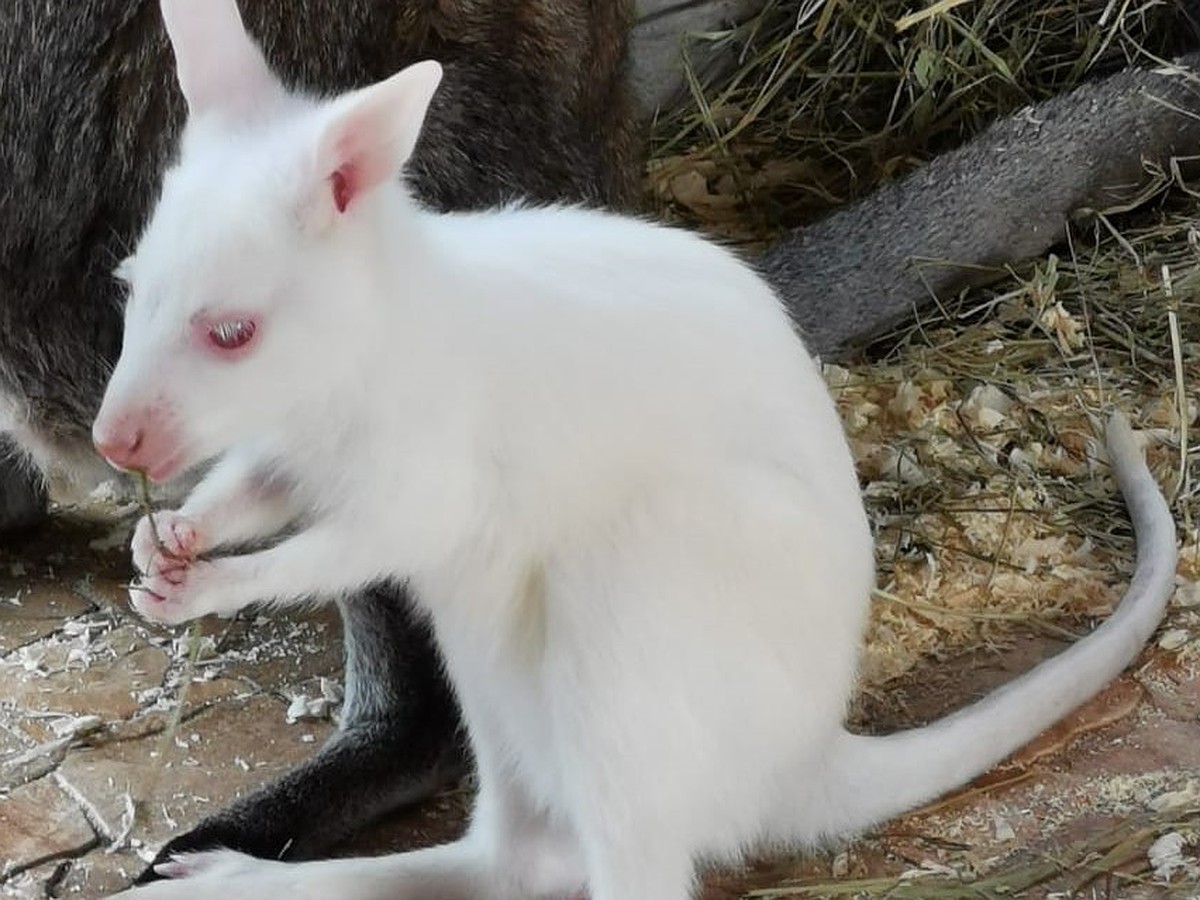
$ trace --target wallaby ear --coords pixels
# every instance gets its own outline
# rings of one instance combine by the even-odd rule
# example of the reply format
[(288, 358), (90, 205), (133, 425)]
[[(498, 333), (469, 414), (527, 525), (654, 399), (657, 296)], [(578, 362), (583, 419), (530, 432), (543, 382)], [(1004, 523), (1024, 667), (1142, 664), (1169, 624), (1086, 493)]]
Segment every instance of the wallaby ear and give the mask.
[(262, 53), (245, 29), (236, 0), (160, 0), (161, 11), (175, 56), (178, 80), (191, 115), (212, 111), (243, 117), (282, 95), (284, 89), (268, 67)]
[(345, 95), (332, 104), (329, 118), (320, 135), (316, 159), (323, 192), (321, 205), (342, 213), (359, 197), (389, 179), (396, 177), (413, 152), (422, 128), (429, 105), (442, 77), (442, 68), (436, 61), (424, 61), (410, 66), (381, 82)]

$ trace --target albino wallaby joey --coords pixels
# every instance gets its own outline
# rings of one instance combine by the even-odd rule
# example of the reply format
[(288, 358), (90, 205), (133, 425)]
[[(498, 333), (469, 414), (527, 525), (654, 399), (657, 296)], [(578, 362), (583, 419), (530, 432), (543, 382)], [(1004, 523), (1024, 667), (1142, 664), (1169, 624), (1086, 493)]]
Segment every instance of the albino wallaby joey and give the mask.
[[(99, 473), (89, 430), (121, 341), (120, 286), (109, 275), (145, 221), (183, 118), (183, 102), (172, 77), (166, 37), (152, 0), (80, 0), (74, 3), (10, 0), (0, 23), (0, 362), (0, 418), (16, 452), (86, 480)], [(408, 185), (421, 200), (440, 209), (487, 207), (510, 197), (628, 205), (637, 176), (636, 128), (624, 74), (628, 4), (585, 0), (465, 0), (434, 5), (408, 0), (243, 0), (241, 9), (270, 62), (288, 84), (315, 91), (341, 90), (369, 83), (428, 53), (442, 61), (446, 71), (408, 169)], [(955, 153), (783, 242), (762, 264), (816, 349), (829, 356), (905, 315), (935, 290), (954, 290), (975, 265), (1039, 253), (1055, 241), (1068, 214), (1079, 205), (1103, 206), (1107, 188), (1136, 181), (1144, 158), (1192, 152), (1200, 138), (1196, 101), (1186, 80), (1133, 72), (1111, 77), (995, 126)], [(348, 693), (340, 731), (312, 762), (172, 841), (161, 854), (221, 844), (271, 858), (311, 858), (384, 811), (423, 796), (458, 769), (457, 711), (422, 622), (416, 621), (393, 585), (339, 599), (346, 631)], [(45, 498), (38, 469), (0, 451), (0, 529), (26, 526), (42, 513)], [(645, 0), (639, 35), (649, 41), (678, 17), (709, 16), (691, 4)], [(640, 67), (648, 97), (672, 92), (671, 74), (654, 64)], [(961, 268), (914, 270), (909, 258), (954, 260)]]
[[(110, 275), (144, 224), (182, 125), (184, 110), (157, 4), (151, 0), (6, 0), (0, 28), (0, 427), (44, 469), (60, 468), (84, 481), (112, 474), (91, 448), (91, 425), (121, 343), (121, 287)], [(436, 4), (413, 0), (243, 0), (242, 9), (272, 64), (290, 85), (327, 93), (369, 83), (429, 53), (444, 61), (446, 75), (409, 168), (409, 184), (421, 201), (437, 209), (485, 208), (517, 197), (624, 206), (634, 197), (639, 170), (637, 125), (624, 74), (630, 4), (616, 0), (463, 0)], [(400, 804), (424, 797), (461, 769), (457, 711), (424, 625), (414, 621), (394, 584), (341, 598), (347, 649), (347, 696), (338, 735), (312, 762), (170, 843), (164, 853), (216, 844), (270, 857), (302, 858), (323, 852), (349, 832)], [(44, 498), (37, 470), (3, 458), (0, 462), (0, 528), (26, 524), (43, 510)]]
[[(1108, 450), (1138, 536), (1137, 570), (1118, 611), (1089, 637), (971, 707), (924, 727), (879, 738), (850, 734), (843, 725), (874, 576), (874, 550), (851, 455), (821, 374), (774, 291), (742, 261), (698, 236), (610, 213), (553, 205), (446, 214), (420, 205), (398, 175), (414, 150), (443, 69), (426, 60), (368, 87), (323, 100), (286, 90), (242, 26), (234, 0), (161, 0), (189, 113), (180, 148), (144, 234), (119, 270), (129, 289), (122, 349), (93, 429), (96, 446), (114, 465), (165, 480), (208, 460), (218, 460), (180, 509), (138, 523), (132, 553), (145, 578), (130, 599), (147, 619), (172, 624), (265, 600), (277, 604), (357, 592), (377, 582), (407, 583), (433, 631), (466, 723), (480, 787), (467, 835), (441, 847), (369, 859), (284, 864), (227, 850), (182, 856), (157, 868), (172, 879), (144, 887), (144, 897), (261, 898), (282, 891), (309, 898), (562, 898), (687, 900), (700, 860), (734, 861), (751, 846), (808, 845), (882, 821), (976, 776), (1098, 691), (1139, 653), (1174, 590), (1175, 524), (1123, 416), (1109, 421)], [(296, 530), (267, 550), (211, 555), (292, 525)]]

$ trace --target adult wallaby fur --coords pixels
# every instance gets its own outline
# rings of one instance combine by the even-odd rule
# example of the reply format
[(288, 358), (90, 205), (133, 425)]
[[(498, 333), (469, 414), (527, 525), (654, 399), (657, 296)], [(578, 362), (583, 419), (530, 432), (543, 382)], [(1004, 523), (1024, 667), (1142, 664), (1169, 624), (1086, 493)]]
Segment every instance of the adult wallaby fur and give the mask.
[[(42, 469), (61, 469), (83, 481), (112, 474), (91, 448), (90, 428), (120, 344), (122, 290), (111, 274), (114, 263), (125, 255), (145, 220), (179, 133), (185, 112), (157, 5), (153, 0), (6, 0), (0, 24), (0, 425)], [(332, 92), (376, 80), (428, 53), (445, 61), (446, 76), (410, 170), (412, 187), (423, 201), (440, 209), (488, 207), (517, 197), (625, 206), (635, 195), (640, 158), (635, 117), (624, 74), (630, 3), (606, 0), (244, 0), (246, 22), (288, 84)], [(461, 769), (457, 712), (422, 624), (412, 622), (395, 588), (380, 588), (341, 602), (346, 633), (347, 695), (339, 734), (309, 765), (204, 822), (163, 851), (225, 844), (270, 857), (302, 858), (323, 852), (354, 829), (402, 803), (423, 798)], [(37, 469), (0, 454), (0, 526), (22, 526), (40, 514), (45, 502)]]
[[(163, 480), (217, 458), (180, 510), (142, 519), (133, 538), (134, 560), (145, 579), (130, 597), (143, 616), (170, 624), (267, 600), (282, 604), (358, 591), (385, 580), (414, 586), (413, 600), (431, 623), (469, 731), (480, 787), (467, 835), (441, 847), (378, 858), (289, 864), (218, 850), (169, 862), (143, 896), (259, 898), (284, 890), (309, 898), (562, 898), (687, 900), (701, 860), (735, 861), (752, 845), (809, 845), (877, 823), (977, 776), (1099, 690), (1134, 658), (1157, 625), (1175, 586), (1175, 523), (1123, 416), (1113, 416), (1107, 431), (1110, 458), (1138, 534), (1138, 566), (1118, 611), (1089, 637), (969, 708), (919, 729), (876, 738), (843, 730), (874, 576), (874, 550), (852, 458), (824, 379), (772, 288), (732, 254), (691, 234), (608, 213), (555, 205), (445, 214), (421, 207), (397, 177), (416, 144), (443, 70), (425, 60), (373, 85), (323, 101), (285, 91), (242, 26), (234, 0), (161, 0), (189, 113), (178, 160), (134, 252), (119, 268), (129, 288), (122, 349), (92, 431), (98, 449), (115, 465)], [(297, 530), (264, 551), (210, 555), (292, 525)]]
[(1131, 199), (1146, 182), (1145, 161), (1164, 163), (1173, 155), (1196, 156), (1200, 143), (1200, 53), (1190, 53), (1173, 66), (1123, 72), (1049, 100), (996, 123), (962, 147), (937, 158), (904, 179), (883, 186), (863, 201), (800, 230), (770, 248), (758, 264), (783, 296), (813, 350), (833, 359), (905, 320), (932, 300), (994, 276), (1007, 263), (1035, 257), (1064, 238), (1068, 221), (1076, 211), (1109, 209)]
[[(12, 0), (0, 20), (0, 241), (0, 405), (22, 451), (85, 480), (99, 471), (90, 445), (89, 426), (120, 343), (119, 287), (109, 275), (144, 220), (183, 115), (159, 18), (151, 0), (85, 0), (73, 4)], [(449, 120), (444, 146), (427, 136), (417, 148), (413, 187), (433, 201), (445, 190), (465, 206), (488, 205), (504, 194), (625, 203), (636, 159), (623, 98), (605, 114), (604, 97), (622, 98), (618, 49), (624, 39), (617, 3), (555, 4), (562, 16), (521, 16), (528, 3), (419, 6), (413, 2), (249, 1), (243, 6), (251, 31), (262, 36), (270, 62), (292, 82), (328, 91), (368, 82), (412, 60), (422, 35), (455, 56), (433, 108)], [(1108, 184), (1136, 181), (1143, 156), (1160, 161), (1173, 152), (1191, 153), (1200, 137), (1196, 119), (1130, 91), (1146, 79), (1186, 109), (1198, 108), (1184, 80), (1121, 74), (1049, 103), (1067, 112), (1039, 131), (1025, 165), (1007, 166), (1012, 148), (1004, 123), (940, 161), (934, 199), (919, 173), (807, 230), (763, 263), (820, 349), (828, 354), (856, 335), (872, 333), (927, 296), (905, 257), (954, 258), (966, 274), (973, 263), (1037, 253), (1051, 245), (1074, 207), (1103, 204)], [(218, 815), (166, 847), (163, 852), (221, 844), (268, 857), (304, 858), (323, 852), (344, 835), (400, 802), (422, 797), (454, 769), (456, 714), (428, 640), (386, 589), (341, 604), (347, 632), (347, 699), (342, 730), (311, 764)], [(38, 472), (0, 452), (0, 527), (16, 528), (36, 519), (45, 502)], [(614, 148), (583, 166), (557, 167), (556, 140), (583, 142), (574, 154), (586, 156), (603, 136)], [(545, 94), (563, 83), (582, 86), (578, 103), (557, 104)], [(545, 79), (557, 67), (587, 69), (587, 78)], [(464, 109), (452, 113), (449, 101), (461, 77)], [(879, 257), (878, 274), (863, 264), (863, 246)], [(457, 28), (445, 10), (461, 10)], [(813, 325), (838, 323), (831, 334)], [(1108, 106), (1108, 94), (1129, 101)], [(1045, 120), (1038, 106), (1026, 118)], [(479, 114), (498, 107), (510, 114)]]

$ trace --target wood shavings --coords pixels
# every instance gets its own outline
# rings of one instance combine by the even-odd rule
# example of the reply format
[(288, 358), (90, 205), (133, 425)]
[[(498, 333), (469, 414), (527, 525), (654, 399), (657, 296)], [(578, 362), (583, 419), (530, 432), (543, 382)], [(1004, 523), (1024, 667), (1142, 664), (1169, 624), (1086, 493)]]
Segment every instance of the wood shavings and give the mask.
[(107, 855), (113, 854), (130, 847), (130, 838), (137, 819), (136, 805), (131, 794), (127, 790), (122, 797), (123, 807), (118, 831), (103, 852)]
[(1056, 301), (1053, 305), (1047, 308), (1039, 318), (1039, 324), (1054, 336), (1060, 348), (1065, 354), (1080, 349), (1084, 344), (1084, 330), (1081, 324), (1063, 305), (1061, 301)]
[(1010, 822), (1005, 818), (995, 813), (992, 818), (993, 836), (998, 841), (1004, 842), (1014, 840), (1016, 835)]
[(343, 698), (344, 692), (338, 683), (322, 676), (319, 680), (319, 696), (313, 697), (301, 692), (292, 697), (285, 714), (286, 723), (291, 725), (303, 720), (319, 720), (329, 718)]
[(1165, 632), (1158, 640), (1158, 646), (1165, 650), (1171, 651), (1180, 649), (1188, 643), (1190, 639), (1190, 634), (1186, 629), (1178, 628), (1174, 628)]
[(1193, 780), (1189, 780), (1178, 789), (1161, 793), (1151, 799), (1148, 804), (1151, 809), (1157, 812), (1163, 812), (1178, 807), (1192, 806), (1200, 803), (1200, 782)]
[(1155, 877), (1164, 881), (1170, 881), (1177, 872), (1183, 872), (1193, 877), (1200, 873), (1200, 869), (1193, 860), (1185, 858), (1184, 853), (1190, 842), (1179, 832), (1171, 831), (1156, 839), (1148, 849), (1147, 856)]
[(1200, 607), (1200, 582), (1181, 577), (1177, 581), (1178, 586), (1171, 602), (1177, 608), (1190, 609)]

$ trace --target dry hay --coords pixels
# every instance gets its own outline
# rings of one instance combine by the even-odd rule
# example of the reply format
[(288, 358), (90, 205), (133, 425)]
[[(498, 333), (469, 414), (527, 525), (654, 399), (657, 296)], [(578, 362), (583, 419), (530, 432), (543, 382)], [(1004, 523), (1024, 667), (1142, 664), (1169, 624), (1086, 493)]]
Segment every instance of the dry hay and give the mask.
[(691, 78), (693, 100), (655, 125), (650, 185), (663, 213), (748, 244), (818, 216), (842, 202), (861, 196), (881, 181), (903, 174), (938, 152), (958, 144), (998, 116), (1134, 62), (1146, 63), (1171, 52), (1177, 41), (1173, 7), (1163, 0), (1062, 0), (1046, 3), (1023, 0), (968, 0), (897, 31), (896, 22), (926, 4), (905, 0), (768, 0), (763, 13), (737, 30), (686, 38), (683, 51), (698, 42), (717, 44), (721, 55), (737, 61), (736, 70), (708, 85)]
[[(924, 659), (1008, 644), (1022, 628), (1078, 635), (1111, 611), (1131, 570), (1134, 549), (1126, 514), (1106, 467), (1098, 426), (1110, 405), (1124, 409), (1145, 436), (1151, 468), (1177, 513), (1183, 543), (1179, 590), (1160, 644), (1190, 671), (1200, 653), (1200, 559), (1197, 394), (1200, 376), (1200, 188), (1167, 171), (1137, 210), (1073, 226), (1070, 242), (1052, 255), (1012, 269), (995, 285), (948, 299), (847, 367), (826, 367), (859, 465), (877, 538), (880, 579), (862, 677), (862, 694), (879, 696)], [(916, 166), (931, 154), (963, 141), (997, 116), (1131, 62), (1146, 62), (1172, 52), (1165, 3), (1108, 0), (1030, 3), (1025, 0), (940, 0), (937, 10), (898, 33), (896, 23), (915, 6), (898, 0), (776, 0), (760, 17), (734, 32), (692, 38), (726, 44), (740, 65), (708, 86), (692, 80), (696, 102), (658, 124), (647, 186), (664, 214), (751, 249)], [(920, 879), (897, 892), (895, 882), (811, 885), (806, 894), (850, 896), (1008, 896), (1043, 880), (1029, 867), (997, 871), (994, 884), (941, 888)], [(1080, 850), (1081, 883), (1145, 850), (1176, 821), (1153, 814)], [(1200, 833), (1195, 802), (1179, 817)], [(1043, 876), (1072, 869), (1069, 853)]]
[(838, 397), (877, 529), (884, 603), (878, 605), (864, 675), (867, 689), (907, 670), (918, 656), (970, 641), (997, 641), (1014, 619), (1045, 625), (1108, 614), (1130, 569), (1134, 552), (1120, 498), (1106, 470), (1097, 425), (1112, 403), (1130, 412), (1146, 437), (1152, 470), (1177, 511), (1186, 542), (1180, 574), (1194, 580), (1200, 573), (1200, 553), (1194, 516), (1199, 473), (1194, 452), (1183, 467), (1179, 444), (1182, 421), (1195, 428), (1200, 367), (1200, 330), (1200, 252), (1195, 209), (1159, 215), (1153, 224), (1127, 227), (1120, 237), (1101, 231), (1066, 248), (1067, 256), (1039, 260), (1026, 277), (962, 298), (892, 339), (900, 344), (887, 358), (843, 368), (827, 367), (827, 376)]

